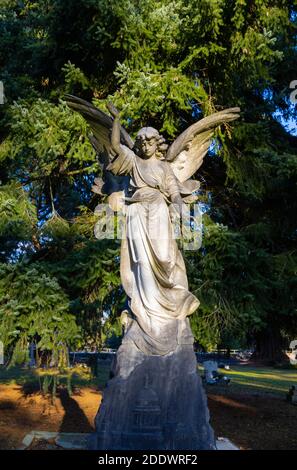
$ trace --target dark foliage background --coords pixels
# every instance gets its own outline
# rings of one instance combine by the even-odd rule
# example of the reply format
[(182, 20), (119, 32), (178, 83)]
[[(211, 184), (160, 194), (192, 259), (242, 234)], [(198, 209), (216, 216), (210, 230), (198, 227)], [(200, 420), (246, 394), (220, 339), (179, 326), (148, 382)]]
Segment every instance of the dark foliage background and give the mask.
[(276, 360), (282, 357), (282, 351), (297, 334), (297, 257), (296, 248), (297, 226), (297, 167), (296, 106), (290, 100), (290, 82), (296, 79), (296, 50), (297, 0), (113, 0), (48, 0), (38, 1), (0, 0), (0, 78), (4, 84), (6, 101), (0, 108), (0, 335), (11, 362), (25, 361), (28, 342), (35, 341), (39, 350), (62, 362), (68, 347), (90, 346), (100, 348), (107, 339), (122, 334), (118, 318), (124, 297), (119, 278), (119, 241), (95, 240), (93, 233), (96, 217), (93, 212), (99, 198), (90, 191), (95, 177), (101, 172), (98, 161), (88, 139), (88, 130), (82, 118), (69, 110), (63, 100), (64, 94), (69, 92), (91, 100), (104, 110), (107, 99), (111, 99), (121, 111), (122, 118), (132, 135), (144, 124), (157, 126), (170, 141), (189, 125), (202, 116), (226, 107), (241, 106), (243, 118), (231, 127), (225, 126), (218, 131), (215, 145), (197, 176), (203, 182), (200, 199), (205, 206), (203, 247), (199, 252), (186, 252), (191, 288), (201, 301), (201, 307), (191, 320), (197, 341), (205, 348), (216, 346), (237, 347), (255, 343), (257, 357)]

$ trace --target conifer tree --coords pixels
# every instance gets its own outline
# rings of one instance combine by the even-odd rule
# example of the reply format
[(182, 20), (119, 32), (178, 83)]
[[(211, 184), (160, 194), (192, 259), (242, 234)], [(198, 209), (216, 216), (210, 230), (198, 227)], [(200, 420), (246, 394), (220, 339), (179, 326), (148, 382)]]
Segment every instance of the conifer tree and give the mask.
[[(205, 208), (203, 245), (201, 251), (186, 253), (191, 288), (201, 301), (200, 310), (191, 318), (196, 339), (205, 347), (217, 345), (242, 345), (255, 341), (257, 357), (274, 361), (282, 358), (284, 349), (297, 333), (296, 290), (297, 277), (296, 228), (297, 138), (292, 129), (296, 122), (296, 105), (290, 101), (290, 83), (296, 79), (296, 48), (297, 6), (296, 0), (114, 0), (46, 0), (42, 2), (7, 0), (0, 0), (1, 78), (5, 86), (6, 104), (0, 107), (1, 134), (0, 155), (0, 242), (0, 260), (5, 274), (14, 264), (16, 271), (24, 260), (57, 282), (65, 305), (69, 301), (69, 307), (85, 338), (96, 337), (96, 344), (100, 345), (107, 329), (115, 322), (124, 297), (119, 280), (119, 242), (94, 240), (94, 210), (99, 200), (91, 191), (94, 178), (100, 173), (100, 166), (88, 140), (88, 130), (82, 118), (67, 109), (63, 96), (70, 92), (92, 101), (104, 110), (108, 98), (121, 110), (121, 117), (132, 136), (144, 124), (158, 127), (169, 141), (185, 128), (201, 117), (230, 106), (241, 106), (242, 119), (231, 127), (223, 126), (217, 133), (214, 145), (197, 177), (203, 181), (200, 198)], [(7, 310), (6, 303), (0, 298), (1, 309)], [(109, 316), (109, 321), (100, 321), (105, 316)]]

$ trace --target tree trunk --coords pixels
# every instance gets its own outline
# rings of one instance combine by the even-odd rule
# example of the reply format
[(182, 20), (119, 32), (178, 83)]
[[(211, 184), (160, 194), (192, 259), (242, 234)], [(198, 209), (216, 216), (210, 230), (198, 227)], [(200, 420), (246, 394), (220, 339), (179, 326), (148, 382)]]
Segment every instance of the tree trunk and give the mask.
[(252, 360), (253, 360), (273, 365), (277, 363), (285, 363), (289, 362), (289, 358), (285, 353), (285, 349), (286, 349), (284, 341), (278, 328), (268, 325), (265, 330), (259, 332), (256, 336), (256, 350), (252, 356)]

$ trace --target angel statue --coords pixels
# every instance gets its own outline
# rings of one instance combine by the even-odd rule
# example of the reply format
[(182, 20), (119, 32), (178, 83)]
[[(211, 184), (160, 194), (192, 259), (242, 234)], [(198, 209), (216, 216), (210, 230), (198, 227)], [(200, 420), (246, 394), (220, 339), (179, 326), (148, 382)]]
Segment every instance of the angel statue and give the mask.
[(93, 192), (108, 195), (110, 204), (116, 211), (121, 207), (120, 200), (124, 203), (125, 227), (121, 250), (121, 280), (127, 296), (127, 306), (121, 317), (125, 326), (125, 334), (113, 367), (113, 376), (104, 393), (104, 398), (96, 418), (96, 432), (90, 441), (89, 448), (98, 450), (161, 449), (216, 449), (214, 434), (209, 423), (209, 414), (193, 348), (193, 338), (188, 317), (199, 307), (199, 301), (189, 290), (185, 264), (176, 240), (173, 221), (174, 215), (183, 214), (187, 204), (195, 200), (200, 183), (191, 179), (202, 164), (217, 126), (239, 118), (240, 108), (233, 108), (218, 112), (199, 121), (188, 128), (169, 147), (157, 129), (146, 127), (139, 131), (134, 142), (120, 123), (119, 113), (112, 104), (108, 104), (109, 116), (85, 101), (67, 94), (66, 100), (70, 108), (80, 113), (90, 125), (93, 134), (90, 138), (103, 166), (103, 180), (96, 179)]
[(66, 99), (69, 106), (80, 113), (88, 122), (93, 132), (91, 141), (103, 164), (104, 182), (97, 179), (93, 191), (109, 195), (112, 207), (119, 194), (123, 194), (126, 207), (126, 228), (121, 250), (121, 281), (128, 298), (126, 339), (131, 339), (143, 353), (151, 355), (165, 355), (176, 349), (181, 328), (189, 327), (184, 321), (197, 310), (200, 301), (189, 291), (185, 264), (175, 238), (172, 223), (172, 205), (181, 215), (185, 205), (199, 189), (199, 182), (190, 179), (199, 169), (208, 150), (216, 127), (223, 123), (233, 121), (239, 117), (240, 108), (233, 108), (218, 112), (199, 121), (188, 128), (168, 147), (164, 139), (157, 130), (151, 127), (142, 128), (138, 133), (134, 142), (121, 125), (118, 111), (111, 103), (107, 105), (112, 117), (107, 115), (89, 103), (71, 95), (67, 95)]

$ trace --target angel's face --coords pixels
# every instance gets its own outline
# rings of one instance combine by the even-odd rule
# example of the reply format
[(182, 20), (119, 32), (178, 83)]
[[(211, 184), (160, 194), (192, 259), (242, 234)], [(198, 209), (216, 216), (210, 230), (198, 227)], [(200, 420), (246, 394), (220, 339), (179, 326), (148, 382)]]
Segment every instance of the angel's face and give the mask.
[(147, 138), (143, 138), (139, 139), (138, 143), (138, 147), (140, 156), (144, 159), (149, 159), (154, 156), (157, 150), (158, 143), (155, 137), (149, 138), (145, 137)]

